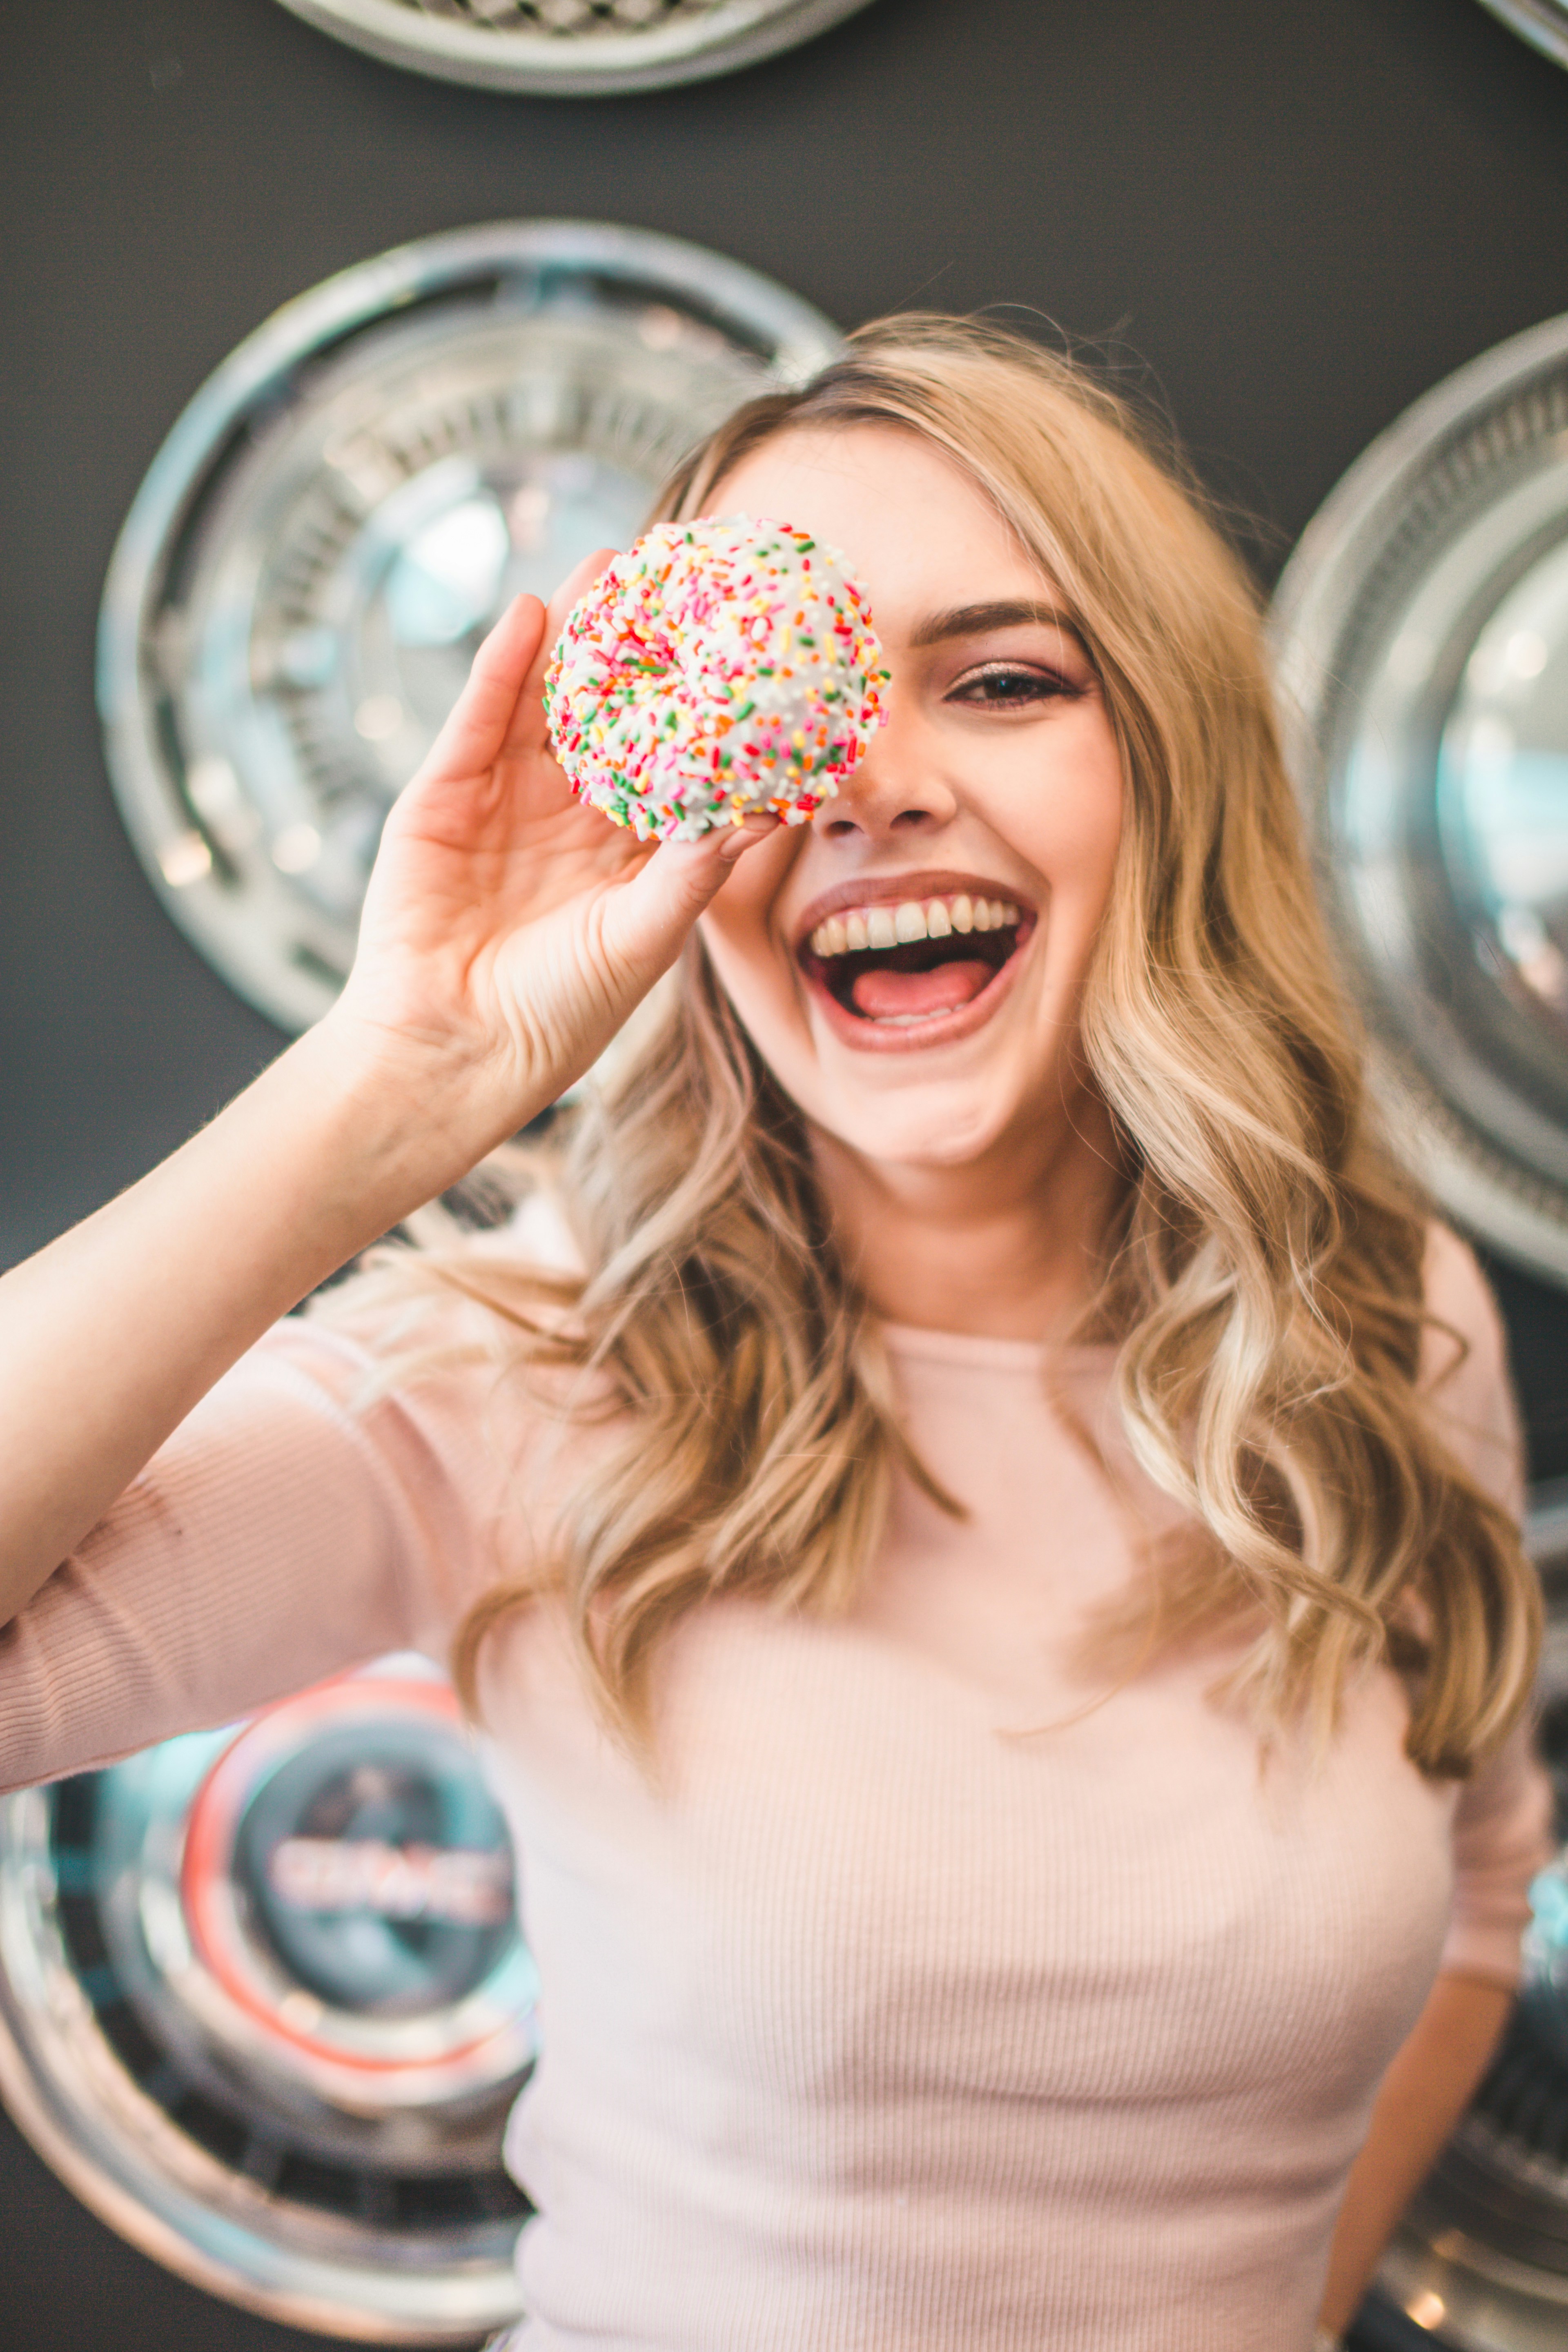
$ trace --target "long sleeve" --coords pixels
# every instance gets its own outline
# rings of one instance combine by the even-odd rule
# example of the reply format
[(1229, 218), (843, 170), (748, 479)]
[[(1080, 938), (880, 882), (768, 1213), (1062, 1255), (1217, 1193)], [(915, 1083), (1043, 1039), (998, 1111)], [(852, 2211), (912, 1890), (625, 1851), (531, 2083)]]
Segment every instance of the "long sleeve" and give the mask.
[[(1454, 1819), (1455, 1892), (1441, 1968), (1511, 1985), (1519, 1979), (1521, 1937), (1531, 1916), (1527, 1889), (1552, 1852), (1551, 1785), (1533, 1752), (1529, 1727), (1523, 1726), (1493, 1760), (1460, 1789)], [(1429, 1378), (1434, 1405), (1447, 1442), (1472, 1474), (1516, 1518), (1522, 1510), (1524, 1493), (1522, 1445), (1508, 1374), (1504, 1337), (1495, 1305), (1469, 1251), (1446, 1228), (1434, 1227), (1427, 1259), (1427, 1304), (1439, 1323), (1429, 1338)]]
[(376, 1397), (373, 1352), (342, 1334), (290, 1318), (245, 1357), (189, 1416), (89, 1536), (0, 1637), (0, 1786), (14, 1787), (98, 1765), (179, 1730), (212, 1726), (363, 1659), (401, 1647), (443, 1655), (450, 1626), (486, 1571), (475, 1506), (486, 1486), (473, 1373)]

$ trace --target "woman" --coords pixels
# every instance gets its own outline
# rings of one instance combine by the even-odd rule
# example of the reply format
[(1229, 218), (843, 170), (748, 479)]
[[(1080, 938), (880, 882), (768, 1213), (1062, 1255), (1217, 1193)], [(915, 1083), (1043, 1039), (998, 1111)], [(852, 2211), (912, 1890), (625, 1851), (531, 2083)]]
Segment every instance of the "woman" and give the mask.
[[(849, 787), (799, 832), (767, 824), (647, 854), (568, 797), (538, 707), (542, 658), (588, 573), (502, 617), (427, 765), (390, 819), (339, 1006), (165, 1167), (0, 1285), (7, 1453), (0, 1761), (13, 1782), (81, 1767), (402, 1644), (453, 1659), (475, 1705), (524, 1864), (546, 2052), (514, 2119), (508, 2157), (540, 2211), (521, 2249), (527, 2347), (1282, 2352), (1346, 2323), (1390, 2226), (1476, 2084), (1504, 2018), (1544, 1807), (1521, 1735), (1538, 1606), (1518, 1545), (1519, 1455), (1495, 1312), (1463, 1246), (1424, 1218), (1373, 1129), (1278, 752), (1253, 600), (1235, 562), (1116, 404), (1066, 363), (991, 330), (894, 319), (810, 388), (742, 411), (683, 469), (666, 510), (785, 517), (845, 551), (868, 587), (891, 665), (890, 721)], [(355, 1276), (308, 1321), (274, 1318), (560, 1096), (677, 962), (674, 1002), (573, 1143), (570, 1163), (501, 1238)], [(849, 911), (919, 907), (923, 944), (848, 954)]]

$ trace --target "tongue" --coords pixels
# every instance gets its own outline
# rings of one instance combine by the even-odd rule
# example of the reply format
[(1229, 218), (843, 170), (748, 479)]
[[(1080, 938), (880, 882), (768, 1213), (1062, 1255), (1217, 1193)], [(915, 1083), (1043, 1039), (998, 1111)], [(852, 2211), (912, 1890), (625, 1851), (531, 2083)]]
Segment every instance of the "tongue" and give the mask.
[(902, 972), (884, 968), (870, 969), (855, 977), (851, 993), (856, 1010), (866, 1018), (879, 1019), (900, 1016), (926, 1016), (956, 1010), (973, 1000), (993, 976), (991, 966), (978, 961), (951, 961), (922, 972)]

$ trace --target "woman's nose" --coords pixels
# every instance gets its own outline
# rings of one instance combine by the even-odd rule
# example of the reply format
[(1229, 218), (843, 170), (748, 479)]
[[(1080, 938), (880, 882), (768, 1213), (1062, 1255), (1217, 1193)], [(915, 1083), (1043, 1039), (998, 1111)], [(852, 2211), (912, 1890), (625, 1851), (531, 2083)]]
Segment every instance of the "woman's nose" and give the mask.
[(842, 844), (857, 837), (872, 840), (938, 831), (951, 822), (957, 811), (957, 797), (935, 770), (918, 728), (894, 712), (850, 778), (816, 816), (816, 831)]

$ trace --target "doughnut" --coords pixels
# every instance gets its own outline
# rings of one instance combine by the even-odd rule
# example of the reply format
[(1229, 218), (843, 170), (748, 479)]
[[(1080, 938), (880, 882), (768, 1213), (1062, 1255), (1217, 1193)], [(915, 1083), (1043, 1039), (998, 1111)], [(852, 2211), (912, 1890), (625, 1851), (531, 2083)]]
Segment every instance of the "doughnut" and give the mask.
[(833, 551), (789, 524), (735, 518), (659, 523), (612, 562), (574, 609), (548, 665), (543, 701), (552, 744), (576, 795), (642, 840), (695, 837), (758, 811), (773, 811), (788, 824), (803, 824), (855, 769), (887, 715), (882, 694), (889, 679), (863, 593)]

